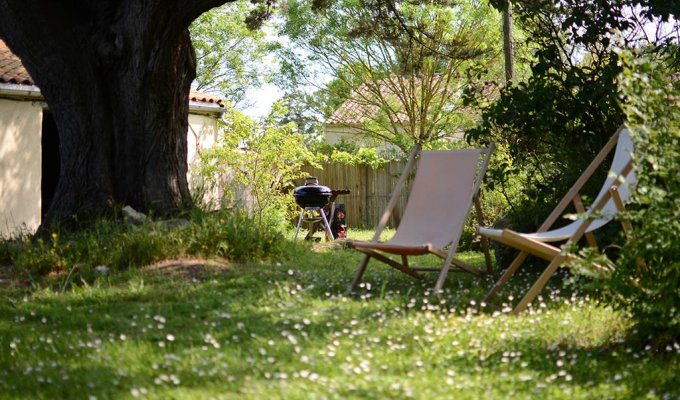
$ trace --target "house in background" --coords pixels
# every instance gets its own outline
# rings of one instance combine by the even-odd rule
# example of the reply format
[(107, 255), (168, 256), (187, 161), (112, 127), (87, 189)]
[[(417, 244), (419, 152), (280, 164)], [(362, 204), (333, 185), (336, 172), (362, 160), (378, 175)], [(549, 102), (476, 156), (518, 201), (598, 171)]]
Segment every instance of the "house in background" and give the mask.
[[(379, 82), (380, 100), (377, 100), (376, 95), (369, 90), (366, 84), (359, 86), (358, 90), (352, 92), (349, 98), (343, 102), (327, 120), (324, 127), (325, 143), (331, 145), (336, 145), (344, 141), (361, 147), (374, 148), (379, 152), (400, 152), (395, 145), (380, 140), (368, 134), (366, 124), (377, 119), (381, 113), (381, 105), (388, 101), (392, 102), (392, 113), (395, 125), (391, 126), (389, 130), (405, 131), (409, 120), (407, 113), (399, 110), (400, 98), (407, 97), (413, 101), (422, 95), (416, 80), (416, 86), (412, 86), (407, 80), (389, 78)], [(451, 133), (447, 140), (459, 141), (463, 139), (464, 131), (460, 129)], [(439, 94), (445, 91), (439, 88)]]
[[(38, 227), (56, 189), (60, 166), (59, 153), (59, 140), (55, 122), (38, 88), (20, 61), (0, 39), (0, 237), (11, 235), (19, 230), (34, 232)], [(188, 148), (187, 160), (189, 165), (188, 177), (190, 184), (196, 180), (191, 171), (198, 161), (201, 149), (209, 148), (216, 142), (218, 131), (218, 121), (223, 111), (221, 100), (213, 96), (192, 90), (189, 100), (189, 126), (187, 134)]]
[(383, 142), (367, 135), (364, 125), (372, 119), (377, 117), (379, 113), (379, 108), (376, 104), (364, 100), (364, 97), (369, 96), (366, 89), (360, 87), (358, 90), (366, 92), (363, 96), (354, 91), (349, 98), (340, 105), (326, 121), (324, 128), (325, 142), (330, 145), (335, 145), (345, 142), (351, 143), (360, 147), (375, 148), (379, 151), (386, 151), (394, 149), (395, 146)]

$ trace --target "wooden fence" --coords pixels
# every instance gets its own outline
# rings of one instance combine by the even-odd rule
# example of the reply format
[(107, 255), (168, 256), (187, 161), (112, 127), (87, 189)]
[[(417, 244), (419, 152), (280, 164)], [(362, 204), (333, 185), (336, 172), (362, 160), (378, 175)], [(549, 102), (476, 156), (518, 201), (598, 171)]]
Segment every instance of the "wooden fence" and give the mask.
[[(304, 176), (317, 176), (320, 184), (335, 189), (348, 189), (352, 193), (338, 196), (335, 204), (345, 204), (347, 224), (351, 227), (375, 227), (383, 213), (392, 193), (394, 187), (406, 163), (400, 162), (391, 162), (378, 169), (374, 169), (369, 166), (361, 165), (325, 164), (319, 169), (308, 166), (303, 167), (303, 177), (295, 183), (304, 184)], [(395, 208), (397, 216), (402, 214), (407, 200), (410, 184), (402, 192)], [(394, 227), (397, 222), (392, 216), (388, 226)]]

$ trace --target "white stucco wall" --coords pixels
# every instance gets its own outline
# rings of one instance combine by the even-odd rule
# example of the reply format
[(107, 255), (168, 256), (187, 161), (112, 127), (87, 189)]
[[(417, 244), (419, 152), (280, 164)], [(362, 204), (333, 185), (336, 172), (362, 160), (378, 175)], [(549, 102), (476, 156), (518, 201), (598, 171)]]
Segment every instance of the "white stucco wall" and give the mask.
[(391, 144), (380, 141), (374, 138), (369, 137), (364, 133), (351, 126), (343, 125), (327, 125), (325, 128), (325, 139), (327, 144), (332, 145), (338, 144), (344, 140), (345, 142), (352, 143), (362, 148), (374, 148), (379, 152), (399, 151), (397, 147)]
[(362, 142), (361, 137), (355, 129), (347, 126), (330, 125), (325, 127), (326, 139), (326, 143), (330, 145), (334, 145), (338, 144), (342, 141), (350, 142), (358, 144)]
[[(36, 102), (5, 99), (0, 98), (0, 236), (7, 237), (21, 230), (32, 234), (41, 223), (41, 208), (42, 148), (41, 144), (42, 126), (42, 105)], [(193, 176), (192, 172), (200, 162), (200, 150), (213, 146), (217, 139), (217, 121), (215, 116), (199, 114), (189, 114), (189, 128), (187, 134), (188, 148), (187, 157), (189, 169), (187, 176), (191, 188), (195, 190), (200, 183), (198, 176)]]
[[(200, 152), (211, 147), (216, 144), (218, 129), (216, 116), (196, 114), (189, 114), (189, 126), (187, 136), (187, 153), (188, 170), (187, 177), (190, 189), (194, 195), (199, 191), (204, 191), (201, 179), (196, 170), (200, 164)], [(220, 193), (204, 193), (204, 201), (213, 201), (218, 199)]]
[(19, 101), (4, 99), (0, 99), (0, 236), (6, 237), (15, 233), (20, 229), (30, 232), (34, 232), (40, 224), (41, 200), (41, 164), (42, 155), (41, 142), (42, 120), (42, 108), (40, 104), (29, 101)]

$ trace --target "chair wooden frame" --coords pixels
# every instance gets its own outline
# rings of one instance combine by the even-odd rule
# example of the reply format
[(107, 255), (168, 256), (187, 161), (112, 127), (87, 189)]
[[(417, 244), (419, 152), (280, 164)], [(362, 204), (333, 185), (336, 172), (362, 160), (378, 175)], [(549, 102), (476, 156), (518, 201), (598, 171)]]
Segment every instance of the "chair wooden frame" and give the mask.
[[(519, 254), (484, 298), (483, 302), (489, 302), (506, 284), (524, 262), (529, 254), (542, 258), (550, 262), (548, 266), (512, 311), (512, 314), (518, 314), (527, 308), (530, 303), (534, 300), (547, 283), (549, 279), (570, 255), (563, 252), (559, 248), (538, 240), (533, 239), (508, 229), (503, 229), (501, 236), (487, 236), (493, 240), (500, 242), (520, 250)], [(540, 227), (536, 233), (547, 232), (562, 214), (572, 202), (580, 215), (585, 213), (579, 192), (617, 144), (620, 134), (625, 129), (622, 125), (602, 149)], [(632, 159), (625, 164), (604, 196), (592, 206), (590, 210), (601, 210), (611, 198), (618, 212), (624, 211), (624, 205), (618, 190), (624, 179), (633, 169)], [(584, 235), (590, 247), (598, 248), (593, 234), (587, 231), (595, 217), (591, 216), (583, 221), (566, 243), (577, 243)], [(632, 238), (632, 229), (630, 223), (622, 221), (623, 229), (627, 238)], [(485, 235), (481, 229), (480, 234)]]
[[(492, 271), (492, 265), (486, 238), (481, 237), (481, 243), (485, 256), (486, 270), (481, 270), (455, 258), (456, 243), (452, 243), (448, 250), (436, 247), (431, 244), (425, 244), (418, 246), (401, 246), (378, 242), (381, 235), (393, 213), (400, 194), (404, 187), (408, 176), (414, 168), (415, 162), (421, 152), (421, 145), (416, 145), (411, 153), (398, 181), (371, 241), (365, 242), (349, 242), (350, 246), (365, 254), (349, 288), (350, 293), (355, 291), (361, 280), (371, 258), (374, 258), (400, 271), (418, 279), (423, 277), (417, 272), (439, 272), (439, 277), (434, 288), (436, 292), (441, 292), (447, 275), (450, 270), (458, 272), (465, 272), (480, 276), (489, 275)], [(493, 142), (488, 148), (479, 149), (479, 155), (484, 157), (478, 168), (466, 215), (470, 213), (472, 205), (474, 202), (476, 218), (479, 224), (484, 224), (482, 210), (479, 200), (479, 190), (494, 147)], [(433, 254), (444, 260), (442, 268), (409, 266), (408, 256)], [(401, 256), (401, 263), (388, 257), (384, 253)], [(455, 267), (451, 268), (452, 263)]]

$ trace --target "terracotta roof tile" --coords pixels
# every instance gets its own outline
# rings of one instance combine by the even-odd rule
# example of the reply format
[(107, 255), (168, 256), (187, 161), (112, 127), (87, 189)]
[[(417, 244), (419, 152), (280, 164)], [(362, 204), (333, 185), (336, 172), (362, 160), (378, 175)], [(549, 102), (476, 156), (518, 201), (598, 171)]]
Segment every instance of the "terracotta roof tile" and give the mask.
[[(366, 84), (362, 84), (356, 90), (351, 93), (349, 98), (342, 103), (331, 115), (326, 122), (329, 125), (337, 125), (352, 126), (360, 125), (378, 116), (380, 109), (381, 101), (377, 100), (374, 92), (369, 89)], [(394, 93), (399, 93), (398, 89), (390, 89), (400, 85), (392, 78), (379, 83), (380, 97), (387, 98), (391, 98), (398, 103), (397, 97)], [(491, 100), (498, 96), (499, 89), (498, 86), (491, 83), (484, 83), (481, 89), (484, 96)], [(396, 116), (399, 122), (406, 123), (409, 119), (408, 115), (404, 112), (398, 112)], [(470, 112), (474, 111), (466, 107), (460, 110)]]
[[(362, 84), (356, 90), (351, 93), (349, 98), (343, 103), (339, 107), (327, 120), (327, 124), (334, 125), (360, 125), (376, 117), (380, 110), (381, 101), (376, 98), (375, 87), (371, 90), (367, 84)], [(380, 97), (385, 98), (390, 98), (398, 103), (397, 97), (396, 93), (401, 93), (399, 88), (403, 85), (408, 86), (408, 81), (404, 79), (400, 84), (399, 78), (392, 78), (387, 78), (380, 82), (372, 82), (373, 86), (379, 85)], [(408, 117), (404, 112), (400, 112), (395, 116), (402, 122), (408, 122)]]
[[(4, 42), (0, 39), (0, 83), (27, 85), (34, 85), (35, 83), (26, 70), (21, 61), (17, 56), (13, 54)], [(212, 95), (192, 90), (189, 96), (190, 100), (198, 102), (218, 104), (222, 108), (222, 99)]]
[(215, 96), (205, 93), (199, 91), (191, 90), (189, 96), (189, 100), (194, 101), (208, 103), (213, 103), (223, 107), (222, 101), (223, 100)]
[(29, 85), (34, 85), (34, 82), (28, 73), (18, 57), (13, 54), (4, 42), (0, 39), (0, 83), (18, 84)]

